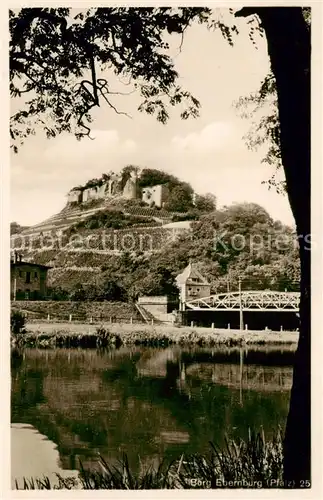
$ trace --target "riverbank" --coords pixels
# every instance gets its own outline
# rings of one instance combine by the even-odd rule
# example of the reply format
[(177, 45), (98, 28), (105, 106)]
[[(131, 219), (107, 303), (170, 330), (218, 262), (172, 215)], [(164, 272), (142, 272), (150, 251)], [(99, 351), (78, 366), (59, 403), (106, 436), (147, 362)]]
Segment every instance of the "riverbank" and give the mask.
[(279, 331), (246, 331), (199, 327), (180, 327), (172, 325), (158, 325), (109, 323), (101, 325), (74, 323), (44, 323), (27, 323), (26, 328), (26, 333), (14, 336), (12, 342), (23, 346), (34, 347), (97, 347), (109, 345), (140, 345), (165, 346), (173, 344), (184, 345), (213, 346), (219, 345), (232, 346), (259, 345), (297, 345), (299, 334), (295, 332)]
[[(241, 488), (252, 489), (283, 488), (283, 449), (280, 430), (271, 442), (266, 439), (263, 433), (250, 432), (248, 440), (227, 440), (225, 448), (219, 449), (214, 443), (210, 447), (210, 452), (206, 455), (196, 454), (187, 456), (183, 452), (172, 464), (165, 460), (155, 465), (147, 465), (143, 460), (140, 472), (133, 471), (125, 454), (115, 466), (99, 455), (97, 463), (91, 471), (82, 467), (79, 472), (60, 469), (54, 459), (58, 454), (55, 445), (30, 426), (15, 424), (11, 429), (13, 448), (12, 489), (23, 490), (65, 489), (99, 490), (110, 489), (117, 490), (180, 489), (194, 489)], [(31, 453), (31, 444), (36, 444), (39, 451), (36, 461), (26, 462), (25, 456), (36, 455)], [(28, 432), (28, 440), (19, 439), (22, 432)], [(48, 474), (48, 469), (50, 465), (54, 468)], [(18, 451), (22, 454), (14, 455)]]

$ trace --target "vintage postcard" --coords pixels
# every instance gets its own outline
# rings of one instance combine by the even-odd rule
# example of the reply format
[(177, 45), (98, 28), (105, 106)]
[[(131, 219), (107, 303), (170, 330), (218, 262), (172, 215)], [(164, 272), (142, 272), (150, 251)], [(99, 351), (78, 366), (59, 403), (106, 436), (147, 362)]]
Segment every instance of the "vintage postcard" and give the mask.
[(8, 5), (3, 15), (5, 81), (3, 103), (8, 101), (9, 141), (7, 120), (2, 131), (9, 164), (3, 170), (3, 279), (2, 292), (3, 332), (10, 330), (10, 336), (3, 335), (4, 392), (8, 397), (3, 416), (3, 455), (11, 470), (3, 468), (3, 490), (12, 498), (19, 494), (38, 495), (34, 490), (64, 490), (66, 497), (89, 489), (88, 495), (105, 495), (104, 490), (161, 490), (171, 496), (184, 489), (195, 497), (215, 489), (218, 497), (278, 496), (319, 498), (322, 493), (321, 377), (320, 373), (322, 284), (321, 125), (322, 99), (322, 14), (319, 2), (258, 2), (249, 3), (139, 4), (81, 2)]

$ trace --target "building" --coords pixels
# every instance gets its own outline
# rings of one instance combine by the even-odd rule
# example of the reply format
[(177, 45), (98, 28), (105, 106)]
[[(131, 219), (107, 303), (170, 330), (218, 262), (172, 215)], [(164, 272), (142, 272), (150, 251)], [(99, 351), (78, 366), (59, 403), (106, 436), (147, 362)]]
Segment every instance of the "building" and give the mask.
[(176, 283), (179, 290), (180, 306), (180, 310), (185, 310), (185, 303), (190, 300), (206, 297), (210, 296), (211, 292), (211, 287), (206, 278), (204, 278), (194, 265), (191, 262), (184, 270), (183, 272), (176, 277)]
[(166, 184), (154, 185), (156, 186), (147, 187), (142, 189), (142, 201), (143, 201), (151, 206), (154, 205), (161, 208), (168, 199), (169, 197), (169, 189)]
[(11, 261), (11, 300), (43, 300), (47, 295), (47, 272), (50, 267), (33, 263), (22, 261), (21, 255), (19, 255), (15, 251), (13, 258)]
[(140, 190), (137, 175), (134, 171), (123, 186), (122, 173), (109, 172), (111, 173), (105, 175), (105, 177), (98, 181), (97, 185), (89, 187), (77, 187), (72, 189), (67, 195), (67, 199), (68, 203), (85, 203), (94, 200), (108, 199), (112, 197), (120, 196), (126, 199), (140, 199), (149, 205), (161, 208), (168, 199), (169, 197), (169, 189), (166, 184), (162, 184), (146, 187)]
[(83, 199), (83, 193), (82, 189), (74, 188), (67, 194), (67, 199), (68, 203), (82, 203)]

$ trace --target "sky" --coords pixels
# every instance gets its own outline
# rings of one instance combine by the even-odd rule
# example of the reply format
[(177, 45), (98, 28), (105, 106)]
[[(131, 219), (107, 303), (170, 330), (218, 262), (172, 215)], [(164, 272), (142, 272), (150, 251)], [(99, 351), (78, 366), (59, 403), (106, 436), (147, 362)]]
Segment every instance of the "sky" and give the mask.
[[(73, 187), (111, 170), (116, 172), (129, 163), (142, 167), (162, 169), (190, 183), (198, 194), (210, 192), (216, 195), (219, 208), (234, 202), (254, 202), (264, 207), (272, 217), (288, 224), (293, 224), (293, 218), (286, 195), (279, 195), (261, 183), (271, 177), (273, 167), (260, 163), (265, 151), (249, 151), (243, 138), (251, 126), (251, 120), (241, 118), (234, 105), (236, 100), (258, 90), (261, 82), (269, 71), (266, 41), (259, 37), (256, 48), (249, 39), (246, 19), (239, 19), (236, 23), (240, 31), (233, 48), (225, 41), (219, 31), (208, 31), (205, 26), (195, 25), (186, 31), (183, 46), (179, 52), (180, 38), (173, 38), (172, 43), (175, 65), (180, 77), (180, 84), (198, 98), (201, 104), (200, 118), (182, 121), (176, 108), (171, 109), (171, 117), (166, 125), (159, 124), (154, 117), (136, 111), (139, 102), (137, 95), (115, 96), (114, 103), (118, 109), (130, 113), (132, 118), (117, 114), (106, 105), (94, 110), (91, 136), (94, 140), (86, 138), (79, 142), (70, 134), (61, 135), (54, 139), (46, 139), (40, 132), (29, 138), (19, 152), (11, 155), (11, 220), (23, 225), (33, 225), (60, 211), (66, 203), (66, 194)], [(13, 102), (13, 108), (18, 104)]]

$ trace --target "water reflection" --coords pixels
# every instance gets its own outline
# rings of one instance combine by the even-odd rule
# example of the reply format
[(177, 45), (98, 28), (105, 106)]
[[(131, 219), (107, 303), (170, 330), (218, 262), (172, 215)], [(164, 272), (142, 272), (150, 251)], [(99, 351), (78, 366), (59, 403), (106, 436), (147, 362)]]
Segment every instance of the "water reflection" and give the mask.
[(131, 347), (108, 352), (100, 352), (89, 350), (25, 350), (23, 358), (16, 358), (12, 365), (12, 423), (22, 422), (32, 425), (57, 445), (63, 469), (79, 468), (79, 460), (88, 468), (97, 463), (98, 452), (113, 464), (126, 452), (131, 466), (137, 470), (148, 463), (155, 463), (159, 457), (174, 459), (181, 453), (210, 452), (209, 440), (223, 445), (225, 432), (234, 437), (247, 437), (248, 427), (258, 429), (262, 426), (269, 437), (279, 425), (284, 426), (287, 414), (292, 376), (291, 360), (293, 355), (292, 350), (283, 352), (254, 350), (242, 353), (236, 350), (181, 349), (177, 347), (166, 349), (147, 349)]

